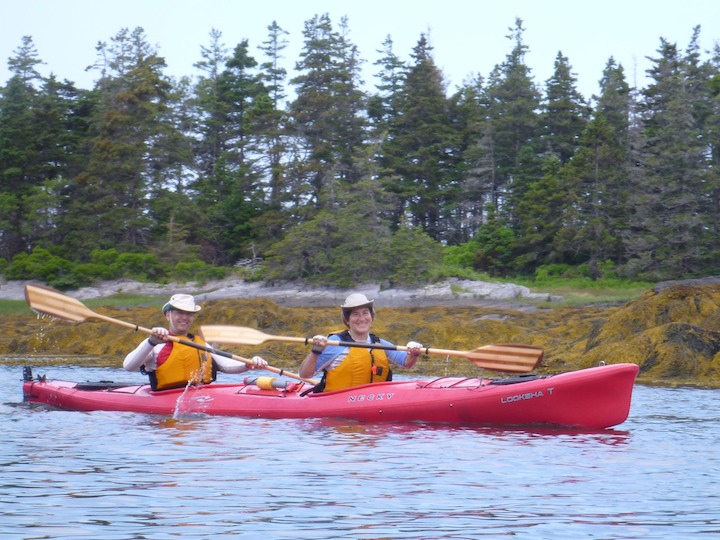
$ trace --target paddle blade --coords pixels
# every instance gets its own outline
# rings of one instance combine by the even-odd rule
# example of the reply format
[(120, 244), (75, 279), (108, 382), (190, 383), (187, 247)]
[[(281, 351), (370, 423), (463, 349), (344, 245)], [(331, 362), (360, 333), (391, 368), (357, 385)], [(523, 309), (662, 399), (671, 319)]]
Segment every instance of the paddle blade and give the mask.
[(202, 325), (200, 331), (204, 340), (209, 343), (233, 345), (258, 345), (270, 340), (274, 336), (270, 336), (260, 331), (250, 328), (227, 325)]
[(535, 346), (510, 344), (495, 344), (484, 346), (468, 352), (464, 356), (471, 361), (480, 367), (491, 370), (515, 373), (526, 373), (531, 371), (538, 367), (543, 357), (543, 349)]
[(27, 303), (33, 311), (39, 314), (77, 322), (83, 322), (88, 318), (92, 317), (96, 314), (77, 300), (58, 291), (47, 287), (29, 284), (25, 286), (25, 298)]

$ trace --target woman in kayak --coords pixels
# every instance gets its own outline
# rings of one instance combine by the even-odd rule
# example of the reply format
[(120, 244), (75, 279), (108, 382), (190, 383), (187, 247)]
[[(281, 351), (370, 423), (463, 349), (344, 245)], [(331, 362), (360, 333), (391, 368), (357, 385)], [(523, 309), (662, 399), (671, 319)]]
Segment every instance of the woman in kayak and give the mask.
[(195, 304), (193, 296), (185, 294), (176, 294), (163, 306), (162, 311), (168, 321), (169, 329), (162, 327), (153, 327), (151, 336), (139, 344), (137, 348), (127, 355), (123, 364), (124, 368), (129, 371), (140, 371), (148, 375), (153, 390), (161, 390), (182, 387), (188, 384), (208, 384), (215, 380), (217, 371), (228, 373), (242, 373), (249, 369), (262, 369), (268, 365), (264, 359), (258, 356), (253, 357), (251, 365), (218, 355), (214, 355), (197, 348), (167, 340), (169, 334), (206, 346), (205, 340), (188, 332), (196, 314), (202, 307)]
[(310, 378), (316, 373), (323, 371), (322, 381), (315, 387), (314, 392), (337, 390), (368, 383), (392, 380), (391, 363), (406, 368), (411, 368), (417, 363), (423, 345), (413, 341), (408, 342), (406, 351), (327, 345), (328, 339), (347, 342), (372, 343), (388, 346), (394, 346), (389, 342), (379, 338), (370, 332), (375, 315), (372, 301), (362, 294), (352, 293), (341, 306), (342, 318), (346, 330), (333, 333), (328, 337), (321, 335), (314, 336), (312, 349), (300, 366), (299, 375), (304, 378)]

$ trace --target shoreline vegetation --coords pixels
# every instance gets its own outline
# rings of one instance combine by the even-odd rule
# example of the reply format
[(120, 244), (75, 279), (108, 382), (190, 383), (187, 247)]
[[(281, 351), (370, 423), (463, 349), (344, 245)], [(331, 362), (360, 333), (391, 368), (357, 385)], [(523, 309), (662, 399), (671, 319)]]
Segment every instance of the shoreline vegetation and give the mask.
[[(376, 330), (398, 342), (411, 339), (433, 347), (467, 351), (491, 343), (515, 343), (542, 346), (546, 356), (538, 372), (544, 374), (569, 371), (606, 363), (633, 362), (641, 367), (638, 383), (672, 386), (686, 385), (720, 388), (720, 276), (701, 279), (659, 283), (644, 289), (627, 300), (608, 301), (606, 294), (600, 302), (568, 303), (566, 297), (544, 291), (540, 294), (520, 285), (456, 280), (415, 290), (380, 290), (378, 286), (357, 287), (374, 300), (382, 313)], [(255, 328), (271, 334), (303, 337), (339, 329), (338, 306), (349, 291), (329, 288), (305, 288), (293, 285), (271, 287), (264, 284), (226, 281), (221, 283), (152, 285), (127, 280), (103, 283), (68, 293), (99, 312), (147, 327), (162, 323), (159, 308), (174, 292), (194, 293), (204, 309), (199, 313), (195, 324), (229, 324)], [(130, 344), (142, 338), (127, 331), (95, 320), (78, 323), (38, 318), (23, 300), (24, 282), (0, 282), (0, 323), (3, 327), (0, 348), (5, 362), (48, 365), (72, 357), (97, 365), (119, 366)], [(273, 366), (295, 370), (306, 349), (302, 346), (273, 343), (227, 350), (246, 357), (261, 353)], [(455, 375), (476, 376), (482, 371), (462, 358), (427, 357), (417, 368), (417, 375)]]

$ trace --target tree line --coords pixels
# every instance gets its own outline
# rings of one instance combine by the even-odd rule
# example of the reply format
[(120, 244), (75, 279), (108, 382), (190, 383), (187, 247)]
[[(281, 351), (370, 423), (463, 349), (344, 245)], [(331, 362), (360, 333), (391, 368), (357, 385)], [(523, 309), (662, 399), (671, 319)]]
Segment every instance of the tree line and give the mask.
[(29, 35), (7, 61), (12, 76), (0, 90), (0, 267), (8, 278), (48, 277), (67, 286), (101, 276), (190, 274), (231, 266), (243, 260), (262, 261), (263, 278), (342, 285), (381, 280), (389, 284), (416, 284), (449, 272), (475, 271), (504, 276), (572, 271), (594, 278), (614, 276), (654, 281), (714, 273), (719, 259), (720, 173), (720, 48), (701, 50), (699, 25), (684, 50), (662, 38), (652, 61), (646, 88), (630, 86), (623, 67), (610, 56), (603, 70), (597, 96), (581, 96), (568, 56), (558, 51), (551, 78), (538, 85), (525, 61), (522, 19), (510, 28), (508, 54), (487, 76), (475, 75), (450, 92), (423, 33), (405, 61), (394, 52), (391, 35), (380, 45), (374, 90), (367, 91), (361, 78), (362, 62), (345, 17), (336, 24), (324, 13), (304, 22), (302, 48), (291, 75), (281, 65), (289, 33), (272, 22), (255, 58), (246, 39), (229, 49), (216, 29), (200, 49), (194, 75), (177, 78), (164, 75), (165, 62), (140, 28), (122, 30), (97, 46), (96, 81), (90, 90), (37, 72), (41, 59)]

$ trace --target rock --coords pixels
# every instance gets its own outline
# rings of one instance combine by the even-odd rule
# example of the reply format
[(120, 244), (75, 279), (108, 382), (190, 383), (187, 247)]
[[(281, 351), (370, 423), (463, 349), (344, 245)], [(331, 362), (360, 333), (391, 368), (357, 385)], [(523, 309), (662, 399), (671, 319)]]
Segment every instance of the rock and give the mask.
[[(359, 291), (375, 301), (378, 307), (403, 307), (439, 305), (502, 305), (506, 302), (511, 303), (512, 307), (519, 310), (535, 310), (534, 306), (522, 303), (522, 301), (558, 301), (562, 298), (543, 294), (532, 293), (529, 288), (519, 285), (467, 280), (451, 279), (444, 282), (411, 289), (381, 289), (379, 285), (361, 285), (353, 289), (341, 289), (325, 287), (310, 287), (293, 283), (275, 284), (248, 282), (236, 277), (202, 283), (196, 282), (183, 283), (153, 284), (127, 279), (97, 282), (91, 286), (67, 292), (69, 296), (82, 300), (107, 297), (119, 294), (134, 294), (163, 297), (178, 293), (194, 294), (197, 302), (230, 298), (267, 298), (281, 305), (290, 307), (339, 306), (350, 293)], [(12, 281), (0, 280), (0, 299), (24, 300), (24, 286), (31, 281)]]

